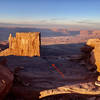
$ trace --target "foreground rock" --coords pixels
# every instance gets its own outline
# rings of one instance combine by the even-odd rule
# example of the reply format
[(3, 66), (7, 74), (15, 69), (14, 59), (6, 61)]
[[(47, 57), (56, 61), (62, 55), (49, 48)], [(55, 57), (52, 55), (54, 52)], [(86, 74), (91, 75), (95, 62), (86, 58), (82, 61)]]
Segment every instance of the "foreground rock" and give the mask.
[(3, 62), (0, 62), (0, 100), (3, 100), (10, 90), (12, 86), (13, 82), (13, 75), (9, 70), (9, 69), (5, 67), (5, 61), (1, 61)]
[(87, 45), (91, 47), (92, 48), (94, 48), (88, 53), (90, 53), (89, 60), (90, 64), (91, 64), (97, 67), (97, 71), (100, 72), (100, 39), (91, 39), (87, 41)]
[[(100, 73), (100, 39), (89, 39), (86, 44), (87, 45), (83, 47), (81, 51), (83, 51), (85, 56), (86, 62), (86, 63), (90, 64), (91, 68), (95, 68), (97, 72), (99, 72)], [(97, 79), (99, 82), (100, 80), (100, 75), (99, 75)], [(84, 52), (87, 51), (89, 52)], [(86, 48), (87, 47), (89, 48)]]

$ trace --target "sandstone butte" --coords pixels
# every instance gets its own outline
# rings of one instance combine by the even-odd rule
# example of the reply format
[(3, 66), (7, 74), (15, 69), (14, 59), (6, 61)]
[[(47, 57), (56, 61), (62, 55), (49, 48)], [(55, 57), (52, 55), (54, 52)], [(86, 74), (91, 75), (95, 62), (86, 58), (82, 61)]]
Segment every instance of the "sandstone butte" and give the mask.
[(90, 39), (87, 41), (87, 45), (93, 48), (94, 48), (91, 52), (90, 60), (91, 64), (96, 65), (98, 73), (99, 71), (100, 73), (100, 39)]
[(9, 40), (8, 38), (9, 42), (9, 48), (5, 49), (5, 50), (0, 52), (0, 56), (7, 56), (11, 55), (20, 56), (30, 56), (28, 57), (36, 56), (40, 56), (40, 44), (41, 46), (40, 41), (40, 32), (29, 32), (27, 33), (23, 32), (19, 33), (17, 32), (15, 37), (12, 37), (11, 33), (9, 36)]

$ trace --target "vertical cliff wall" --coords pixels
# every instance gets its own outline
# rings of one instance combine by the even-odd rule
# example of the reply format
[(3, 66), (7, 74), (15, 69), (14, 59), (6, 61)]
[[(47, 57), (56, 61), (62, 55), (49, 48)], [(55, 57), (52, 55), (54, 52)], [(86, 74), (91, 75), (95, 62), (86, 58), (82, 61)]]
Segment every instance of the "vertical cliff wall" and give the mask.
[(9, 40), (9, 48), (5, 50), (0, 53), (0, 56), (6, 56), (10, 55), (23, 56), (32, 56), (30, 57), (35, 56), (40, 56), (40, 44), (41, 46), (40, 40), (41, 42), (40, 37), (40, 33), (38, 32), (31, 32), (27, 33), (21, 32), (23, 33), (16, 33), (16, 35), (17, 36), (13, 37), (12, 36), (10, 33)]
[[(93, 69), (93, 66), (95, 68), (96, 66), (97, 72), (99, 72), (100, 74), (100, 39), (96, 38), (98, 39), (89, 39), (86, 44), (86, 46), (84, 46), (82, 50), (83, 50), (84, 54), (83, 52), (85, 60), (87, 64), (90, 64), (91, 68), (88, 69)], [(100, 80), (100, 79), (99, 78), (99, 80)]]

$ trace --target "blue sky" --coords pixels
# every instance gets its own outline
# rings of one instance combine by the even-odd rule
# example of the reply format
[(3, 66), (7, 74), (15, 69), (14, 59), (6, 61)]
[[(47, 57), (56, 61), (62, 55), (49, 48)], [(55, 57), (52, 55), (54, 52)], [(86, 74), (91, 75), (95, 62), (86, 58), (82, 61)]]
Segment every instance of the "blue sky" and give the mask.
[(67, 27), (82, 28), (82, 27), (85, 28), (85, 27), (90, 28), (99, 29), (100, 23), (100, 0), (0, 0), (0, 23), (4, 23), (19, 24), (36, 25), (47, 26), (45, 25), (56, 26), (63, 26), (67, 28)]

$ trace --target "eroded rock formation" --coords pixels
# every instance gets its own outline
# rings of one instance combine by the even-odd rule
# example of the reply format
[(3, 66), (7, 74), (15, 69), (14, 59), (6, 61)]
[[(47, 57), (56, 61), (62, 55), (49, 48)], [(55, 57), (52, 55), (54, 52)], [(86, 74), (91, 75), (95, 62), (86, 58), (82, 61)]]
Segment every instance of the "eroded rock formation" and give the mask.
[(10, 33), (9, 40), (9, 48), (1, 52), (0, 55), (1, 56), (15, 55), (18, 56), (32, 56), (30, 57), (35, 56), (40, 56), (40, 33), (38, 32), (30, 32), (28, 33), (16, 33), (16, 37), (12, 37), (12, 36)]
[(97, 71), (100, 72), (100, 39), (90, 39), (92, 40), (88, 40), (87, 45), (93, 47), (95, 49), (92, 50), (90, 60), (91, 64), (93, 64), (97, 66)]
[[(85, 46), (81, 49), (85, 54), (85, 59), (87, 59), (87, 63), (89, 63), (97, 67), (97, 71), (100, 72), (100, 39), (89, 39), (86, 44), (86, 46)], [(86, 51), (87, 51), (87, 52), (86, 53)]]

